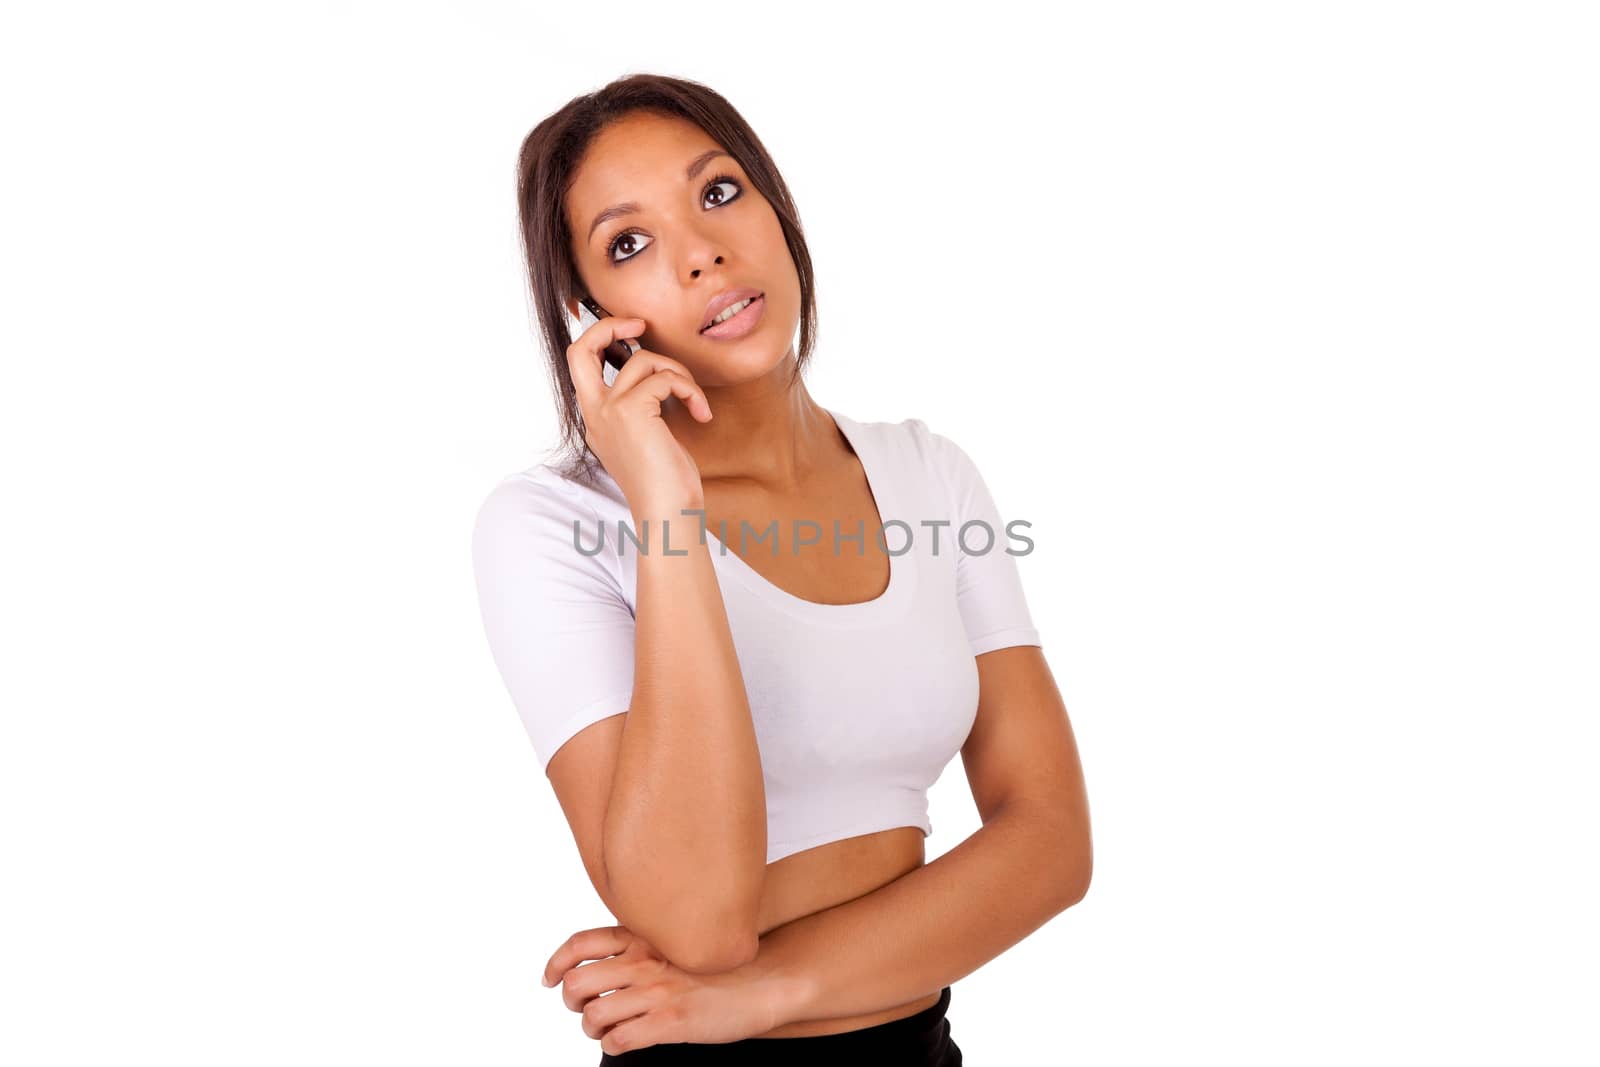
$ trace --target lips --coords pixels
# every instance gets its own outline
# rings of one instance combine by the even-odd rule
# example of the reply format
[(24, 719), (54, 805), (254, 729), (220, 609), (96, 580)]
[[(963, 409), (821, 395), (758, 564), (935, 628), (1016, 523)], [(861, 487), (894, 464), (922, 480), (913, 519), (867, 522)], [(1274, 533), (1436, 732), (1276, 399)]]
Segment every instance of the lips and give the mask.
[(715, 317), (729, 307), (744, 300), (762, 296), (762, 291), (751, 288), (734, 288), (721, 291), (712, 298), (706, 307), (699, 329), (703, 331), (710, 325)]

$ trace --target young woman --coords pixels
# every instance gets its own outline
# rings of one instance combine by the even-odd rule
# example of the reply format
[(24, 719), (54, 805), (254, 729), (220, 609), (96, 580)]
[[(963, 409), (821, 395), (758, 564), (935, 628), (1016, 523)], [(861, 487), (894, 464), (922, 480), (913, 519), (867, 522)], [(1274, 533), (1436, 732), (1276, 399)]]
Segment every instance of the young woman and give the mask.
[[(691, 81), (637, 74), (576, 99), (537, 125), (522, 144), (517, 191), (531, 287), (559, 400), (565, 459), (510, 475), (493, 488), (477, 517), (472, 550), (491, 650), (571, 828), (590, 880), (619, 925), (578, 932), (552, 956), (544, 973), (602, 1048), (602, 1064), (812, 1063), (837, 1054), (860, 1062), (959, 1064), (947, 1017), (950, 986), (1084, 896), (1092, 867), (1087, 801), (1072, 731), (1030, 617), (1013, 555), (1022, 553), (967, 453), (921, 421), (861, 422), (814, 402), (801, 378), (816, 334), (814, 277), (796, 209), (776, 166), (744, 119), (719, 95)], [(927, 865), (927, 789), (959, 750), (984, 826), (970, 838)], [(603, 351), (623, 338), (638, 347), (609, 381)], [(566, 322), (589, 299), (604, 313), (574, 340)]]

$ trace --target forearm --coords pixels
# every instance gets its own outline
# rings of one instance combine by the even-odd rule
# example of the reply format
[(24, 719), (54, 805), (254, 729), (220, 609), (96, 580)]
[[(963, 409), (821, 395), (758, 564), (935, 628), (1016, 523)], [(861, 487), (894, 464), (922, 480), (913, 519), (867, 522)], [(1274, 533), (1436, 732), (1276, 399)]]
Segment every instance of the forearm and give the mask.
[(757, 959), (737, 971), (764, 989), (777, 1006), (780, 1023), (864, 1014), (907, 1003), (949, 985), (996, 957), (1083, 896), (1089, 876), (1086, 837), (1081, 842), (1058, 820), (1023, 811), (997, 813), (977, 832), (949, 852), (869, 894), (777, 927), (762, 938)]
[[(623, 728), (603, 833), (607, 880), (629, 923), (652, 943), (703, 944), (714, 935), (713, 955), (752, 940), (766, 866), (766, 807), (757, 740), (727, 617), (708, 547), (699, 543), (697, 519), (663, 507), (636, 511), (634, 529), (640, 535), (633, 699)], [(671, 518), (671, 556), (663, 552), (661, 515)]]

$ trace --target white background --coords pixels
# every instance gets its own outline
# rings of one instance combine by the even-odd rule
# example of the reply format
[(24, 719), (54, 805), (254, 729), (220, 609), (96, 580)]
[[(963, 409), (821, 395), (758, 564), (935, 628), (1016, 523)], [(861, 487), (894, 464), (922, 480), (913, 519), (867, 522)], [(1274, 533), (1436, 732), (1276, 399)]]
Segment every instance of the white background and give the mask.
[[(1086, 900), (955, 986), (950, 1022), (969, 1064), (1595, 1063), (1596, 931), (1597, 388), (1600, 270), (1597, 36), (1581, 4), (1435, 3), (884, 6), (388, 4), (39, 5), (0, 28), (4, 152), (3, 617), (1, 1060), (18, 1064), (594, 1064), (600, 1050), (537, 974), (568, 933), (608, 922), (487, 652), (469, 567), (469, 527), (487, 490), (553, 444), (553, 407), (528, 317), (515, 232), (513, 157), (524, 132), (571, 97), (634, 70), (693, 77), (729, 97), (771, 149), (798, 199), (819, 276), (820, 342), (808, 382), (819, 401), (861, 420), (921, 418), (974, 455), (1006, 515), (1035, 523), (1023, 580), (1083, 752), (1094, 820), (1096, 880)], [(957, 760), (933, 792), (931, 860), (979, 827)]]

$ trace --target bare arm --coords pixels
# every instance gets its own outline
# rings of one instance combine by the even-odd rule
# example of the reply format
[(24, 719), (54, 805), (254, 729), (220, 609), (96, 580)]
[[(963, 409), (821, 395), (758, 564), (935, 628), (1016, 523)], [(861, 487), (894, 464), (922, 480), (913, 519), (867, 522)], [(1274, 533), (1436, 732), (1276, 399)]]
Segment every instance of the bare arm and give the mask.
[(950, 852), (869, 894), (777, 927), (762, 938), (757, 958), (740, 970), (770, 995), (780, 1023), (867, 1013), (908, 1003), (956, 981), (997, 956), (1083, 897), (1092, 877), (1092, 844), (1087, 794), (1077, 746), (1065, 708), (1040, 648), (1022, 645), (979, 655), (980, 697), (977, 721), (961, 753), (983, 826)]
[(872, 893), (785, 924), (761, 938), (758, 958), (736, 971), (769, 992), (780, 1023), (858, 1015), (906, 1004), (972, 973), (1083, 897), (1087, 874), (1072, 863), (1069, 831), (1060, 821), (1037, 812), (1011, 811), (995, 817), (957, 847)]
[[(605, 874), (620, 917), (678, 967), (699, 972), (726, 970), (752, 959), (757, 948), (756, 918), (765, 876), (766, 806), (757, 742), (746, 692), (709, 548), (699, 536), (700, 520), (680, 508), (703, 508), (703, 501), (644, 504), (634, 509), (634, 529), (645, 546), (638, 556), (634, 696), (622, 728), (603, 831)], [(662, 518), (670, 519), (670, 555), (662, 550)]]
[[(556, 631), (561, 648), (581, 648), (586, 635), (605, 642), (614, 663), (622, 631), (631, 645), (632, 679), (625, 708), (588, 724), (554, 751), (545, 768), (574, 832), (588, 875), (609, 908), (662, 955), (686, 971), (714, 971), (747, 962), (756, 949), (755, 924), (765, 873), (765, 797), (755, 732), (719, 586), (697, 517), (680, 512), (705, 507), (699, 469), (662, 419), (663, 405), (676, 398), (698, 422), (713, 418), (708, 402), (686, 365), (638, 346), (608, 387), (602, 375), (602, 350), (619, 338), (638, 337), (647, 326), (643, 319), (606, 316), (592, 324), (567, 349), (567, 366), (581, 414), (584, 442), (624, 493), (638, 540), (638, 586), (634, 603), (624, 607), (622, 591), (591, 571), (586, 577), (570, 557), (526, 586), (524, 596), (548, 595), (563, 623), (530, 623), (533, 633)], [(549, 651), (536, 656), (506, 640), (507, 655), (537, 662), (547, 674), (564, 669)], [(679, 535), (671, 555), (660, 546), (661, 524), (668, 520)], [(603, 711), (622, 700), (606, 693)]]

